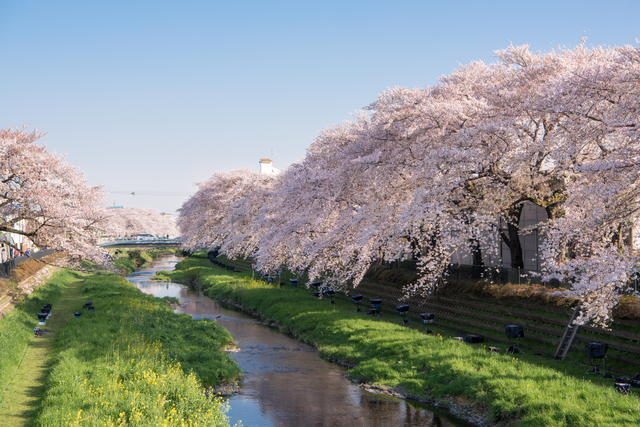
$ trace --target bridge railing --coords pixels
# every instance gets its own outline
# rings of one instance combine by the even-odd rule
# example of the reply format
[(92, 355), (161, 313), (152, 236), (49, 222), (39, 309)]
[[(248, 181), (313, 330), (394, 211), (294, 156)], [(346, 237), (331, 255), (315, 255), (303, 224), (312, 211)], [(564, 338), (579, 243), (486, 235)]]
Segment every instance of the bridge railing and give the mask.
[(155, 245), (173, 245), (178, 246), (181, 244), (181, 240), (176, 239), (120, 239), (118, 240), (112, 240), (104, 242), (99, 244), (100, 247), (119, 246), (132, 246)]

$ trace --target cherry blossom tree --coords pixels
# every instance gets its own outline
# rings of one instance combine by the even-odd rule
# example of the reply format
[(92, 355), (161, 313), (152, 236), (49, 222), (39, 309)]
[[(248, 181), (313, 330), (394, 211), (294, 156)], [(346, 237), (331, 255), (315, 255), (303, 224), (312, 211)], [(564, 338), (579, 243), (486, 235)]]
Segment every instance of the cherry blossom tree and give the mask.
[(167, 235), (171, 237), (175, 237), (179, 235), (175, 220), (162, 214), (158, 210), (133, 207), (117, 207), (106, 210), (110, 215), (106, 224), (107, 233), (120, 237), (133, 236), (142, 233), (152, 234), (158, 236), (162, 236)]
[(262, 208), (270, 202), (282, 182), (278, 176), (265, 178), (264, 174), (256, 177), (254, 173), (251, 179), (255, 181), (247, 184), (253, 186), (252, 190), (247, 193), (244, 197), (240, 197), (228, 206), (226, 214), (219, 227), (228, 233), (220, 247), (222, 253), (232, 258), (246, 258), (255, 256), (259, 246), (267, 230), (258, 223), (257, 219)]
[[(241, 169), (228, 172), (216, 172), (209, 180), (198, 184), (199, 188), (195, 195), (186, 201), (179, 210), (180, 214), (177, 224), (182, 234), (182, 242), (185, 247), (191, 250), (216, 247), (224, 244), (226, 238), (245, 231), (240, 229), (241, 222), (246, 224), (248, 220), (239, 218), (246, 215), (251, 216), (252, 208), (249, 204), (233, 205), (239, 200), (261, 190), (268, 190), (273, 183), (275, 177), (270, 175), (254, 173), (246, 169)], [(260, 208), (259, 202), (254, 208)]]
[[(419, 259), (422, 278), (405, 289), (407, 294), (431, 292), (441, 281), (455, 251), (496, 253), (500, 240), (510, 247), (513, 267), (523, 267), (520, 236), (530, 231), (519, 227), (523, 204), (528, 201), (547, 210), (548, 222), (538, 225), (543, 233), (543, 280), (557, 279), (573, 284), (569, 294), (582, 301), (581, 321), (606, 322), (618, 298), (629, 289), (626, 283), (638, 262), (636, 253), (622, 243), (638, 216), (638, 150), (640, 58), (638, 46), (615, 48), (587, 48), (583, 43), (574, 48), (542, 53), (529, 51), (528, 46), (513, 46), (496, 52), (496, 64), (477, 62), (461, 67), (432, 88), (390, 88), (351, 121), (322, 131), (307, 151), (306, 158), (291, 167), (271, 186), (242, 185), (246, 177), (215, 175), (182, 207), (181, 228), (191, 247), (222, 246), (229, 255), (255, 255), (259, 269), (272, 270), (285, 267), (341, 285), (350, 282), (357, 285), (373, 261), (399, 259), (410, 254)], [(500, 222), (507, 222), (507, 230), (500, 230)]]
[[(95, 245), (106, 214), (104, 207), (104, 196), (99, 187), (89, 185), (84, 175), (74, 167), (65, 162), (64, 158), (46, 150), (46, 146), (35, 144), (44, 134), (36, 130), (29, 132), (23, 129), (0, 129), (0, 208), (2, 212), (0, 231), (23, 235), (39, 247), (66, 251), (70, 256), (102, 260), (104, 253)], [(27, 227), (21, 227), (25, 222)]]
[[(581, 45), (574, 49), (544, 54), (529, 52), (526, 46), (514, 47), (496, 53), (502, 62), (489, 67), (479, 63), (463, 68), (442, 80), (441, 89), (483, 104), (464, 120), (460, 128), (447, 131), (444, 145), (438, 150), (434, 139), (422, 139), (420, 145), (429, 148), (423, 157), (438, 168), (412, 167), (413, 177), (426, 184), (412, 204), (403, 223), (412, 224), (436, 199), (446, 204), (446, 231), (475, 237), (469, 241), (481, 241), (491, 249), (495, 217), (504, 216), (515, 229), (523, 201), (530, 201), (546, 209), (550, 220), (546, 234), (544, 279), (558, 278), (574, 284), (570, 294), (583, 301), (580, 322), (591, 319), (601, 323), (606, 321), (619, 296), (629, 289), (627, 285), (631, 268), (637, 261), (633, 253), (619, 246), (626, 226), (635, 221), (637, 198), (631, 189), (636, 188), (637, 130), (637, 47), (610, 49), (587, 49)], [(460, 247), (464, 242), (450, 235), (440, 241), (440, 257), (424, 256), (425, 275), (407, 290), (414, 292), (431, 289), (452, 248)], [(410, 114), (386, 120), (408, 128)], [(390, 109), (396, 114), (401, 104), (395, 100)], [(581, 212), (570, 227), (570, 213)], [(599, 206), (608, 215), (596, 215), (595, 206)], [(606, 203), (590, 201), (585, 192)], [(623, 192), (624, 197), (613, 197), (612, 193)], [(371, 121), (382, 124), (381, 118), (375, 117)], [(426, 134), (418, 121), (418, 132)], [(517, 230), (509, 237), (517, 241)], [(414, 236), (420, 236), (420, 230), (415, 229)]]
[[(341, 215), (350, 215), (359, 208), (358, 200), (369, 188), (368, 183), (357, 179), (356, 173), (346, 173), (354, 166), (349, 161), (356, 158), (367, 148), (358, 144), (358, 136), (367, 125), (368, 119), (363, 115), (358, 115), (355, 120), (323, 131), (307, 151), (307, 156), (302, 162), (292, 165), (281, 177), (282, 182), (277, 191), (260, 211), (257, 228), (264, 231), (256, 256), (258, 268), (268, 271), (278, 270), (284, 267), (297, 272), (309, 270), (312, 277), (324, 271), (325, 276), (331, 271), (336, 278), (343, 274), (352, 274), (353, 253), (347, 256), (338, 256), (339, 247), (327, 242), (333, 237), (341, 234), (335, 230), (340, 226)], [(342, 243), (351, 244), (350, 239), (343, 235)], [(335, 264), (331, 268), (327, 263)]]
[(629, 291), (628, 284), (633, 265), (637, 264), (637, 256), (622, 244), (626, 230), (636, 221), (638, 138), (638, 48), (629, 46), (613, 49), (587, 48), (582, 44), (573, 49), (543, 54), (529, 52), (526, 46), (511, 48), (496, 53), (510, 74), (507, 79), (493, 79), (499, 83), (486, 97), (491, 115), (483, 119), (484, 125), (471, 133), (471, 139), (498, 148), (486, 151), (485, 156), (499, 155), (499, 161), (491, 162), (479, 171), (477, 184), (474, 190), (492, 198), (502, 214), (513, 212), (522, 201), (530, 201), (545, 208), (549, 218), (543, 248), (543, 280), (558, 279), (573, 284), (569, 294), (581, 300), (580, 323), (590, 320), (603, 324), (609, 321), (611, 310), (621, 295)]
[(629, 230), (638, 220), (640, 140), (640, 50), (636, 45), (609, 49), (575, 49), (569, 56), (575, 65), (572, 74), (568, 77), (556, 108), (565, 112), (568, 118), (563, 125), (567, 130), (567, 144), (552, 157), (565, 165), (565, 200), (550, 223), (544, 250), (548, 277), (564, 278), (572, 283), (571, 293), (582, 301), (581, 323), (592, 319), (599, 324), (609, 321), (611, 309), (623, 294), (629, 291), (628, 283), (638, 261), (638, 254), (624, 244)]

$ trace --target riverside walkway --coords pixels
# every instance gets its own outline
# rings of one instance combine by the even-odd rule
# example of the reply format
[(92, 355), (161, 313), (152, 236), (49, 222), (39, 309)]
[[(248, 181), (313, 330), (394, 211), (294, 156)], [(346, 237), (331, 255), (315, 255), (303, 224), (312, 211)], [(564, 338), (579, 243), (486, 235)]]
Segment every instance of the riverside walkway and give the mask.
[(31, 420), (38, 407), (44, 388), (43, 386), (46, 378), (48, 362), (55, 337), (55, 332), (65, 325), (73, 316), (73, 309), (82, 303), (81, 288), (84, 278), (78, 273), (77, 278), (66, 285), (63, 295), (54, 305), (51, 318), (46, 321), (46, 329), (51, 332), (32, 339), (26, 350), (20, 364), (9, 384), (2, 391), (0, 398), (0, 427), (19, 427), (31, 425)]

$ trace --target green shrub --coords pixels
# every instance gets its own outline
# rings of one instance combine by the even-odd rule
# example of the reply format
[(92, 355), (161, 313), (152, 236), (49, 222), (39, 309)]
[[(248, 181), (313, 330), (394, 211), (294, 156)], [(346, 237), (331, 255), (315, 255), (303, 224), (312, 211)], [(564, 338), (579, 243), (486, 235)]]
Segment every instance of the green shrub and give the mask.
[(124, 258), (119, 258), (115, 260), (114, 259), (113, 264), (115, 269), (122, 272), (122, 274), (126, 275), (132, 273), (136, 270), (137, 267), (134, 261)]
[(128, 252), (128, 256), (130, 260), (134, 262), (137, 267), (142, 266), (147, 263), (153, 260), (152, 256), (147, 253), (147, 252), (137, 249), (135, 250), (129, 250)]

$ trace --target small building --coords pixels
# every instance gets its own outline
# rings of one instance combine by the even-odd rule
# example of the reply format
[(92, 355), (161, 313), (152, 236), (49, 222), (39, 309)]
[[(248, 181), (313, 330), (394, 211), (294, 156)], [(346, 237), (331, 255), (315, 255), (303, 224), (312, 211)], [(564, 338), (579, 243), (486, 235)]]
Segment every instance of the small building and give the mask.
[(273, 164), (272, 160), (268, 159), (260, 159), (260, 172), (261, 174), (265, 174), (276, 175), (282, 172), (281, 169), (279, 169), (273, 166)]
[[(15, 233), (8, 230), (2, 233), (2, 240), (23, 252), (27, 250), (33, 251), (36, 248), (32, 241), (23, 234), (19, 233)], [(12, 203), (10, 205), (2, 207), (0, 211), (4, 223), (10, 222), (19, 212), (22, 209)], [(23, 219), (8, 227), (11, 229), (27, 233), (33, 230), (33, 224), (31, 220)], [(2, 246), (6, 246), (3, 242)]]
[[(519, 235), (520, 243), (522, 250), (522, 256), (525, 270), (531, 270), (536, 271), (540, 270), (543, 262), (540, 246), (544, 241), (543, 234), (538, 230), (548, 221), (546, 209), (525, 200), (519, 221), (519, 229), (528, 231), (520, 231)], [(507, 226), (503, 220), (497, 219), (499, 226), (495, 236), (498, 246), (496, 250), (499, 255), (491, 255), (490, 248), (484, 247), (481, 248), (482, 261), (485, 266), (499, 266), (507, 268), (512, 268), (511, 261), (511, 255), (509, 247), (500, 237), (499, 232), (506, 232)], [(473, 265), (474, 258), (467, 248), (459, 248), (451, 255), (451, 263), (462, 265)]]

